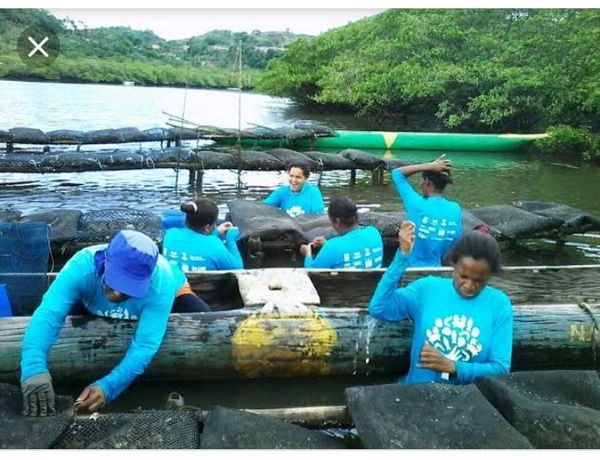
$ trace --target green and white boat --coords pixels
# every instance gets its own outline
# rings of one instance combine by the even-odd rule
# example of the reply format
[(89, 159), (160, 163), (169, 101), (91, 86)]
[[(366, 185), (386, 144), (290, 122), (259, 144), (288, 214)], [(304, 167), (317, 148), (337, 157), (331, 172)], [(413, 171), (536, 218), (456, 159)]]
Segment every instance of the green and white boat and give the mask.
[(516, 151), (535, 140), (547, 137), (549, 134), (479, 134), (435, 133), (399, 132), (337, 130), (333, 136), (329, 136), (309, 138), (285, 138), (253, 139), (246, 137), (241, 140), (243, 146), (285, 147), (307, 149), (344, 149), (349, 148), (373, 150), (431, 150), (454, 151), (503, 152)]

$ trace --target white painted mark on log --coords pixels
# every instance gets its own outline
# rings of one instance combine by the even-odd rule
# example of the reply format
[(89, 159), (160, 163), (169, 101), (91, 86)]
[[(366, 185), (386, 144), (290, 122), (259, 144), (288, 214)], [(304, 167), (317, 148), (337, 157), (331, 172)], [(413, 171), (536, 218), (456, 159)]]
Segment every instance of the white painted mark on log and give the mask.
[(370, 358), (370, 343), (373, 332), (378, 322), (377, 319), (367, 314), (365, 321), (367, 327), (367, 331), (365, 343), (365, 352), (366, 356), (365, 360), (366, 368), (366, 375), (369, 376), (370, 372), (369, 364)]

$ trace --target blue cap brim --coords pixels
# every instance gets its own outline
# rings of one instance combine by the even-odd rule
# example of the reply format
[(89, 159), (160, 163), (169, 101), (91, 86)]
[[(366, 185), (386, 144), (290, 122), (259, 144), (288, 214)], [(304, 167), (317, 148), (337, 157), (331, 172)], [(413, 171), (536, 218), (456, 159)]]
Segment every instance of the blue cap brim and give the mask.
[(141, 279), (134, 276), (129, 272), (122, 270), (121, 267), (112, 265), (107, 262), (104, 275), (105, 282), (111, 289), (134, 298), (140, 298), (145, 296), (149, 290), (151, 282), (151, 277)]

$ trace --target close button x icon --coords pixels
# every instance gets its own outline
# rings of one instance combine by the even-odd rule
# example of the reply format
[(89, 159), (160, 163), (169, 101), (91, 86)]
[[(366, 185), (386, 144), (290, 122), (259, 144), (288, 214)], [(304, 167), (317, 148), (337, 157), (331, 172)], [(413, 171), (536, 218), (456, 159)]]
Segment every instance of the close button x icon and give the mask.
[(40, 26), (29, 26), (20, 35), (17, 42), (17, 52), (22, 61), (28, 66), (41, 67), (50, 67), (60, 53), (60, 45), (58, 36), (54, 31), (48, 28)]
[(50, 39), (47, 35), (39, 44), (30, 36), (28, 36), (28, 40), (34, 45), (34, 47), (30, 53), (29, 52), (28, 57), (31, 57), (38, 51), (46, 57), (46, 59), (50, 55), (44, 50), (42, 46)]

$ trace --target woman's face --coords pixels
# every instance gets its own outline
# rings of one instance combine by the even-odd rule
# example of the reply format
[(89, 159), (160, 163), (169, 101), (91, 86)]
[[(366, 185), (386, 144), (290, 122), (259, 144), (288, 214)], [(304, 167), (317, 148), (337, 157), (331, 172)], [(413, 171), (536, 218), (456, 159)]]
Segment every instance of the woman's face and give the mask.
[(105, 283), (103, 283), (103, 289), (105, 296), (109, 302), (114, 303), (121, 303), (125, 301), (131, 297), (129, 296), (121, 293), (111, 288)]
[(467, 298), (473, 298), (477, 296), (486, 285), (491, 275), (491, 268), (489, 263), (483, 259), (474, 259), (468, 255), (460, 258), (454, 266), (453, 277), (454, 286), (460, 296)]
[(289, 184), (293, 192), (300, 192), (307, 180), (302, 169), (297, 167), (291, 167), (288, 173), (289, 175)]

